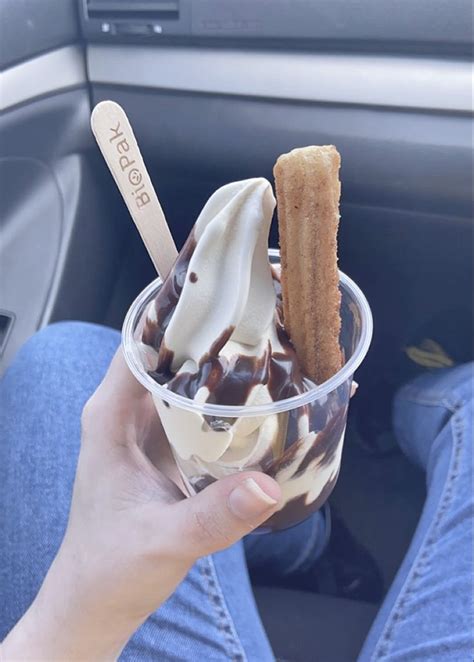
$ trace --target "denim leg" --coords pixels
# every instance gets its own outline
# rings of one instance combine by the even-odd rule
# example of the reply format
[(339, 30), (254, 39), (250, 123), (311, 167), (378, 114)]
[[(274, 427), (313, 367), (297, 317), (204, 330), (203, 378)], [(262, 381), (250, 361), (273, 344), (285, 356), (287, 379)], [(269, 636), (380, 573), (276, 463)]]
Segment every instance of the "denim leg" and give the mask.
[(154, 662), (158, 660), (168, 662), (195, 662), (199, 660), (209, 660), (217, 662), (270, 662), (274, 659), (255, 604), (246, 568), (243, 546), (239, 543), (224, 551), (199, 560), (193, 567), (184, 581), (164, 605), (148, 619), (130, 640), (120, 658), (120, 662)]
[(473, 653), (472, 552), (473, 510), (472, 476), (474, 363), (449, 370), (423, 376), (400, 390), (394, 405), (394, 424), (399, 443), (408, 456), (426, 470), (427, 495), (423, 511), (410, 547), (366, 641), (359, 661), (410, 662), (471, 662)]
[(39, 332), (22, 348), (0, 383), (0, 640), (5, 636), (33, 600), (56, 553), (65, 532), (80, 442), (80, 416), (85, 403), (102, 379), (119, 342), (119, 333), (100, 327), (75, 323), (60, 323)]
[[(80, 414), (85, 403), (102, 379), (120, 340), (117, 331), (82, 323), (59, 323), (41, 331), (24, 346), (0, 383), (0, 641), (22, 615), (34, 598), (61, 542), (66, 526), (80, 441)], [(242, 544), (199, 561), (173, 595), (135, 634), (121, 655), (123, 660), (176, 660), (193, 662), (198, 659), (266, 662), (273, 657), (256, 608), (247, 575)]]

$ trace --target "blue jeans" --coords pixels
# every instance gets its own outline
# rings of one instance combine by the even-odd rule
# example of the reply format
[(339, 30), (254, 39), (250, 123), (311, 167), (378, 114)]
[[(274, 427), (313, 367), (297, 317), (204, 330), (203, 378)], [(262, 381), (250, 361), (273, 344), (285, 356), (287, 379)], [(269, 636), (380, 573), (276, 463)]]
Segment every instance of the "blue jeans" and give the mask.
[[(0, 599), (0, 641), (31, 603), (60, 544), (66, 525), (80, 437), (80, 413), (85, 402), (99, 383), (119, 342), (119, 334), (106, 328), (79, 323), (60, 323), (40, 332), (24, 346), (0, 384)], [(472, 367), (467, 366), (423, 378), (402, 390), (395, 405), (395, 422), (400, 443), (407, 454), (427, 470), (428, 497), (412, 544), (367, 639), (360, 660), (446, 660), (460, 662), (470, 660), (470, 611), (472, 496), (470, 489), (472, 421)], [(318, 513), (299, 526), (285, 532), (252, 537), (230, 549), (197, 562), (173, 596), (135, 633), (123, 652), (121, 660), (192, 661), (199, 659), (265, 662), (274, 658), (258, 615), (247, 573), (247, 564), (264, 561), (283, 574), (293, 572), (316, 560), (324, 547), (324, 521)]]

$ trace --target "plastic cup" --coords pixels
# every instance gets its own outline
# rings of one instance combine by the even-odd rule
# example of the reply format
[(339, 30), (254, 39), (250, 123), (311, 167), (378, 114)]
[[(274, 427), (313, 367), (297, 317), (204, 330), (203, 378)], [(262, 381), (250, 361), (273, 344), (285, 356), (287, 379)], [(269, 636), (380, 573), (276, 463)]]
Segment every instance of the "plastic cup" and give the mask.
[[(147, 308), (161, 287), (161, 279), (155, 279), (134, 301), (124, 321), (122, 340), (125, 357), (132, 372), (152, 396), (179, 469), (189, 493), (193, 494), (217, 479), (242, 470), (260, 470), (272, 476), (281, 486), (283, 497), (281, 509), (270, 518), (260, 530), (265, 531), (283, 529), (302, 521), (325, 503), (335, 485), (339, 473), (353, 374), (363, 360), (370, 345), (373, 326), (370, 308), (361, 290), (348, 276), (340, 272), (341, 306), (342, 323), (340, 341), (346, 363), (332, 378), (303, 394), (267, 404), (246, 406), (225, 406), (197, 402), (170, 391), (155, 381), (148, 373), (156, 366), (156, 354), (140, 341)], [(270, 248), (269, 257), (272, 264), (279, 265), (279, 252)]]

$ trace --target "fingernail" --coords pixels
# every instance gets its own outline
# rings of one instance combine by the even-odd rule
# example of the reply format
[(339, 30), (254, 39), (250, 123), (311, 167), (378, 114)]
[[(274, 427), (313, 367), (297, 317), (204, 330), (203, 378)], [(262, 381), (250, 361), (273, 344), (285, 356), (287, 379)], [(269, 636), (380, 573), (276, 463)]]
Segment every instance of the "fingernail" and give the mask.
[(277, 501), (266, 493), (263, 490), (254, 479), (248, 478), (243, 481), (231, 492), (228, 498), (228, 506), (235, 516), (245, 521), (249, 521), (259, 517), (276, 505)]

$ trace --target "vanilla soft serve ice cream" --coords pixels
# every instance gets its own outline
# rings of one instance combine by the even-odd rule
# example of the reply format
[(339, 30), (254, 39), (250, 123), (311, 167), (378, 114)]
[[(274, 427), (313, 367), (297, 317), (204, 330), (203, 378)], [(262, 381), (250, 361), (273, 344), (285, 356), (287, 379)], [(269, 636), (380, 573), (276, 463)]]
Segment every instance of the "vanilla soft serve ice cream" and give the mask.
[[(315, 386), (302, 375), (293, 347), (284, 329), (278, 290), (278, 273), (271, 267), (268, 257), (268, 238), (275, 202), (270, 183), (262, 177), (228, 184), (215, 192), (204, 207), (170, 274), (147, 309), (141, 339), (149, 374), (165, 388), (198, 403), (249, 407), (276, 402), (302, 393)], [(339, 396), (314, 410), (309, 405), (288, 411), (259, 416), (209, 416), (177, 406), (154, 394), (155, 403), (182, 474), (191, 489), (199, 489), (213, 480), (242, 469), (265, 470), (282, 485), (284, 510), (314, 508), (336, 482), (345, 424), (345, 409), (341, 409)]]

